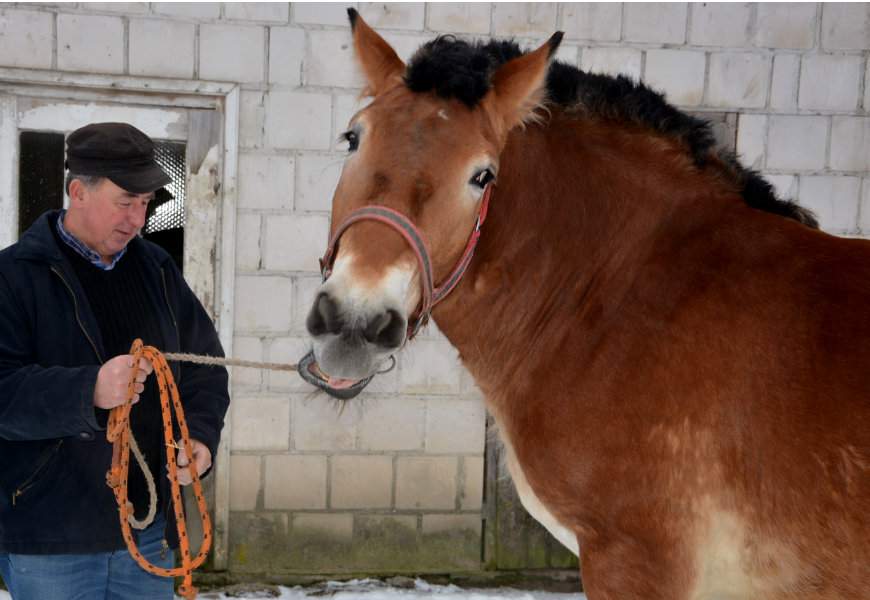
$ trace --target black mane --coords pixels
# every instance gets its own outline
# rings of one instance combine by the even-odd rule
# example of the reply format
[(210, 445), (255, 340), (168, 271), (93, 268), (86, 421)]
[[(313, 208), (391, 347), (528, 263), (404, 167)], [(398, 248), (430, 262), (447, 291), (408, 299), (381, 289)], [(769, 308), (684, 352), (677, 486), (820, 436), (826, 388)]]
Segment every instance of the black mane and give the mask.
[[(667, 103), (661, 94), (627, 77), (588, 73), (570, 65), (555, 61), (551, 65), (547, 79), (548, 101), (567, 108), (581, 106), (586, 113), (612, 119), (640, 124), (666, 136), (681, 140), (687, 147), (695, 164), (703, 168), (713, 156), (718, 158), (737, 181), (744, 199), (749, 206), (797, 220), (816, 229), (819, 225), (812, 213), (790, 201), (777, 199), (771, 185), (756, 172), (742, 166), (733, 154), (717, 151), (709, 122), (685, 114)], [(434, 91), (439, 97), (456, 99), (473, 108), (488, 92), (492, 74), (504, 63), (523, 54), (516, 42), (501, 40), (469, 43), (450, 36), (441, 36), (422, 46), (409, 61), (405, 77), (406, 85), (414, 92)]]

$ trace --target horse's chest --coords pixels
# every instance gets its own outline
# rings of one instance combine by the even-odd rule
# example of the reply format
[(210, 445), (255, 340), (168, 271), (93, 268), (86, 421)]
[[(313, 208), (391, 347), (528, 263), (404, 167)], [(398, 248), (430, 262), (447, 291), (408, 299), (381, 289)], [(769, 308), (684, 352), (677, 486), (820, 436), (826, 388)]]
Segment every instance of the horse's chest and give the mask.
[(579, 557), (579, 548), (576, 534), (559, 521), (541, 500), (531, 487), (522, 468), (517, 459), (512, 444), (502, 428), (499, 435), (505, 447), (505, 454), (507, 466), (520, 499), (526, 511), (542, 525), (561, 543), (572, 552)]

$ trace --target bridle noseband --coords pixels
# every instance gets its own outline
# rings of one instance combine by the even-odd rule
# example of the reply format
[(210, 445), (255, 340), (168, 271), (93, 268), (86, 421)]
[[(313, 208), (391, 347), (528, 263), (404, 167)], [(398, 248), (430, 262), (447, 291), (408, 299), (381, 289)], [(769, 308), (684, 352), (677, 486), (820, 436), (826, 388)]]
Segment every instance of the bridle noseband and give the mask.
[(388, 225), (401, 234), (414, 251), (420, 267), (422, 287), (422, 296), (420, 306), (409, 321), (407, 338), (412, 339), (429, 319), (432, 309), (454, 289), (464, 274), (470, 262), (480, 236), (481, 227), (485, 219), (493, 186), (490, 182), (484, 190), (476, 223), (462, 255), (450, 273), (439, 286), (435, 286), (432, 264), (428, 247), (419, 229), (402, 213), (383, 205), (369, 205), (354, 211), (343, 220), (333, 233), (324, 256), (320, 260), (321, 271), (324, 283), (331, 273), (340, 236), (352, 225), (363, 220), (374, 220)]

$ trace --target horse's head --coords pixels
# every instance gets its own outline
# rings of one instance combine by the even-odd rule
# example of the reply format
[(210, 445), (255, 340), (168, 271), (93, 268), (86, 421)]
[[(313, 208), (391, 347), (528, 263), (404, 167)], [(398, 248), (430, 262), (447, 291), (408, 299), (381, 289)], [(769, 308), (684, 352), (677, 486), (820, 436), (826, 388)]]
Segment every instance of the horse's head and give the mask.
[(485, 71), (489, 87), (462, 95), (444, 94), (439, 87), (442, 79), (464, 77), (464, 73), (448, 72), (427, 54), (439, 40), (426, 45), (413, 59), (415, 78), (409, 78), (405, 64), (388, 44), (350, 8), (354, 45), (372, 102), (352, 117), (344, 136), (350, 146), (333, 199), (331, 244), (323, 263), (325, 280), (317, 294), (306, 323), (314, 342), (314, 356), (320, 368), (337, 388), (370, 376), (386, 358), (392, 355), (427, 317), (432, 305), (448, 290), (446, 282), (467, 251), (480, 212), (485, 189), (493, 183), (499, 170), (499, 156), (511, 129), (523, 121), (540, 101), (549, 61), (561, 38), (559, 33), (537, 50), (507, 62), (493, 72), (484, 56), (479, 64), (468, 64), (469, 73), (476, 70), (479, 78), (469, 77), (469, 87), (480, 81), (480, 71)]

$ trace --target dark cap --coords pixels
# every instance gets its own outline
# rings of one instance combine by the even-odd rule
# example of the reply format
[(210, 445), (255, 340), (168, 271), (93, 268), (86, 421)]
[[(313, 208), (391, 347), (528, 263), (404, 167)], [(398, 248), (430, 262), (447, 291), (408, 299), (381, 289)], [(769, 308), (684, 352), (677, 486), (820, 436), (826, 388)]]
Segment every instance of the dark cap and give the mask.
[(129, 124), (108, 122), (90, 124), (73, 131), (67, 139), (67, 154), (66, 167), (71, 173), (106, 177), (124, 190), (137, 194), (156, 192), (157, 204), (172, 197), (163, 187), (173, 181), (156, 161), (154, 155), (154, 143), (146, 134)]

